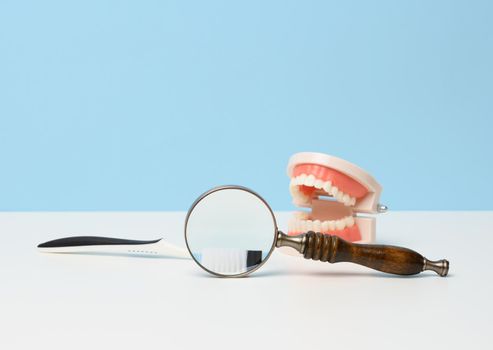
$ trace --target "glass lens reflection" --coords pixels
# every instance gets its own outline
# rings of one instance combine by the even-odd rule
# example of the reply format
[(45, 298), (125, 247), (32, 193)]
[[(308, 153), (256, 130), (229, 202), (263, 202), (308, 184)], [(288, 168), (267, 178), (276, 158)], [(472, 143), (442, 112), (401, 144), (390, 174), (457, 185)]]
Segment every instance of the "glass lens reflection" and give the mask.
[(268, 257), (272, 248), (276, 232), (276, 223), (271, 211), (265, 202), (256, 195), (244, 189), (238, 188), (221, 188), (207, 194), (194, 206), (188, 217), (185, 233), (188, 247), (195, 260), (208, 271), (221, 275), (230, 276), (242, 274), (254, 269)]

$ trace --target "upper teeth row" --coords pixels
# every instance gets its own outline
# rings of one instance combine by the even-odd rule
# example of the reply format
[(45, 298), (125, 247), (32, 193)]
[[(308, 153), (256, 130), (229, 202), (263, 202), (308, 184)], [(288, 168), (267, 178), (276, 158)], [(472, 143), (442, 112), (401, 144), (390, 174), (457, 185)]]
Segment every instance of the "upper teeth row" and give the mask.
[[(356, 202), (356, 198), (348, 195), (336, 187), (332, 185), (331, 181), (323, 181), (319, 179), (316, 179), (314, 175), (301, 174), (301, 175), (291, 179), (290, 188), (294, 188), (297, 186), (303, 185), (309, 187), (314, 187), (318, 189), (322, 189), (328, 194), (334, 197), (337, 201), (342, 203), (347, 206), (353, 206)], [(291, 190), (293, 195), (298, 194), (302, 194), (296, 191)]]

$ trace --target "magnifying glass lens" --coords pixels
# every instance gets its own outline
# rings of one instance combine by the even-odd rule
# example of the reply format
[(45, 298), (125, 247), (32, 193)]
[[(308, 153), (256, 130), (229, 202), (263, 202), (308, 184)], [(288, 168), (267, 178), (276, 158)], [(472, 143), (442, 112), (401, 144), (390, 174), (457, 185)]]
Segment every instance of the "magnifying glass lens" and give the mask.
[(210, 191), (201, 196), (194, 204), (188, 213), (185, 228), (185, 235), (187, 246), (194, 260), (205, 270), (218, 276), (239, 276), (250, 273), (261, 265), (268, 258), (274, 247), (275, 236), (277, 231), (275, 219), (271, 210), (262, 198), (250, 190), (240, 187), (221, 187)]

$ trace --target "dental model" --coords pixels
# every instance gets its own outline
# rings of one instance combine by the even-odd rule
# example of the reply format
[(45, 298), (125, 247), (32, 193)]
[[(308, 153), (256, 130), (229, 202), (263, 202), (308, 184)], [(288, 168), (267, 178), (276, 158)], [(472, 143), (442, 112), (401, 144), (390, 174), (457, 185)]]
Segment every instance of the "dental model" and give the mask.
[(379, 204), (379, 200), (382, 189), (376, 180), (364, 170), (349, 162), (336, 157), (320, 153), (304, 152), (294, 154), (289, 160), (287, 172), (291, 180), (289, 185), (294, 204), (299, 207), (311, 208), (311, 212), (303, 211), (295, 212), (289, 223), (288, 230), (288, 235), (295, 235), (309, 231), (313, 231), (338, 236), (350, 242), (371, 243), (375, 241), (375, 218), (367, 216), (358, 216), (357, 213), (375, 214), (387, 211), (387, 206)]

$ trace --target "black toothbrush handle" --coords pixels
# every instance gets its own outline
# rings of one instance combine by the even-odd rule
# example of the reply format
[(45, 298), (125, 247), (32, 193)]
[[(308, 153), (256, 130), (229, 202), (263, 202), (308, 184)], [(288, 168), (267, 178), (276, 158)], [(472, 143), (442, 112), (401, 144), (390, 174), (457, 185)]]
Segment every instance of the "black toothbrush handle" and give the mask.
[(54, 248), (69, 247), (86, 246), (109, 245), (136, 245), (151, 244), (159, 242), (162, 239), (150, 240), (134, 240), (115, 238), (108, 237), (90, 236), (75, 236), (73, 237), (67, 237), (53, 240), (42, 243), (38, 245), (38, 248)]

